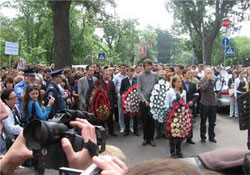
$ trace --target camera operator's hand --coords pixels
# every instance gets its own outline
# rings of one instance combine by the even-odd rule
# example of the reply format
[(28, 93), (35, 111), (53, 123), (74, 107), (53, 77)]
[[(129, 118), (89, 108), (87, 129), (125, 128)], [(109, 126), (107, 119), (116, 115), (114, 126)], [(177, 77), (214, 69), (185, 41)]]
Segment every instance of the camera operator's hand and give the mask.
[(106, 156), (94, 156), (93, 159), (93, 163), (101, 169), (102, 169), (101, 175), (124, 175), (127, 171), (128, 168), (127, 168), (126, 164), (117, 158), (116, 157)]
[(53, 97), (51, 97), (48, 102), (48, 106), (52, 106), (54, 104), (55, 98)]
[(22, 132), (19, 135), (11, 147), (6, 154), (0, 161), (1, 167), (1, 171), (6, 174), (12, 174), (16, 168), (17, 167), (21, 165), (22, 165), (23, 162), (29, 158), (32, 158), (32, 151), (28, 150), (28, 149), (26, 146), (25, 139)]
[[(62, 146), (65, 153), (67, 157), (69, 164), (70, 167), (72, 168), (81, 169), (85, 169), (92, 163), (92, 159), (90, 155), (88, 150), (85, 148), (84, 147), (81, 151), (77, 152), (74, 151), (70, 142), (67, 138), (63, 138), (62, 141)], [(96, 134), (95, 131), (95, 127), (86, 120), (77, 118), (75, 121), (70, 122), (70, 124), (71, 126), (79, 128), (81, 131), (82, 138), (84, 139), (84, 142), (88, 142), (89, 140), (96, 144), (97, 144)]]

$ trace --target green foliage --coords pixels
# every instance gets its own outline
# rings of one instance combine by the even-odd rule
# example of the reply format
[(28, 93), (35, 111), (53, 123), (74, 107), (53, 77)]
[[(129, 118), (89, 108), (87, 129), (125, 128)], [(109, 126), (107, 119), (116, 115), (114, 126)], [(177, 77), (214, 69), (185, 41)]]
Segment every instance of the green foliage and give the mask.
[[(81, 0), (71, 2), (69, 23), (70, 31), (70, 49), (73, 60), (73, 64), (83, 64), (98, 63), (102, 65), (108, 64), (111, 65), (118, 64), (121, 62), (125, 62), (131, 65), (142, 61), (146, 58), (139, 58), (139, 48), (144, 44), (147, 48), (147, 58), (151, 59), (156, 62), (165, 62), (166, 58), (170, 58), (176, 62), (189, 62), (192, 54), (192, 44), (191, 40), (185, 40), (177, 39), (167, 31), (153, 28), (149, 26), (146, 30), (137, 30), (138, 21), (134, 19), (120, 19), (107, 12), (106, 7), (112, 8), (116, 6), (113, 0), (97, 0), (87, 1)], [(50, 1), (46, 0), (42, 1), (21, 1), (16, 0), (8, 2), (6, 6), (14, 8), (19, 12), (18, 16), (12, 19), (2, 16), (0, 17), (1, 21), (0, 29), (1, 33), (0, 37), (1, 41), (1, 58), (4, 62), (8, 62), (8, 56), (4, 54), (4, 41), (18, 42), (20, 47), (19, 56), (25, 58), (27, 62), (33, 64), (42, 63), (49, 64), (54, 62), (54, 49), (53, 14)], [(98, 61), (97, 55), (101, 52), (106, 52), (106, 61)], [(152, 46), (149, 47), (148, 40), (152, 40)]]
[[(240, 19), (235, 23), (231, 24), (233, 30), (239, 29), (239, 25), (245, 15), (244, 16), (244, 12), (250, 7), (250, 1), (239, 1), (217, 0), (211, 0), (207, 1), (201, 0), (194, 0), (182, 1), (173, 0), (169, 1), (166, 1), (166, 6), (167, 10), (173, 12), (175, 20), (174, 30), (178, 34), (188, 33), (190, 37), (192, 42), (192, 47), (195, 53), (198, 58), (199, 62), (202, 62), (202, 39), (204, 33), (205, 48), (204, 50), (206, 63), (209, 64), (212, 62), (211, 57), (213, 55), (214, 42), (219, 33), (221, 27), (221, 23), (222, 19), (226, 17), (230, 17), (230, 19), (236, 18)], [(213, 61), (216, 62), (217, 60)]]

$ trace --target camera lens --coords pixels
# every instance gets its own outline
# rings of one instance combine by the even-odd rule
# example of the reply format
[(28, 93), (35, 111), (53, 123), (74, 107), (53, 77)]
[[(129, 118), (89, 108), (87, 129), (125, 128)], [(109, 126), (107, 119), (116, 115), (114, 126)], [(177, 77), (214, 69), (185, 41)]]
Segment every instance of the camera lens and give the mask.
[(40, 142), (41, 138), (41, 126), (36, 126), (38, 127), (34, 128), (33, 132), (32, 130), (32, 135), (35, 141)]
[[(25, 137), (28, 148), (31, 148), (33, 150), (39, 150), (41, 147), (41, 140), (43, 139), (47, 139), (48, 135), (47, 137), (46, 129), (44, 132), (42, 131), (43, 127), (43, 125), (42, 121), (38, 120), (34, 120), (29, 123), (29, 124), (24, 130), (24, 137)], [(43, 138), (40, 136), (43, 135)]]

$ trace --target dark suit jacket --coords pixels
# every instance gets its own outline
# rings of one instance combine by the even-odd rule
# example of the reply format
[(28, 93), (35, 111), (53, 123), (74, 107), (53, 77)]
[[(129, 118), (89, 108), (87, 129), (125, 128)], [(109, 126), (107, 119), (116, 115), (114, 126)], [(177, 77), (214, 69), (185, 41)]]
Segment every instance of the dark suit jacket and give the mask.
[(136, 77), (133, 77), (132, 80), (132, 84), (131, 86), (128, 78), (129, 77), (127, 77), (123, 79), (121, 83), (120, 93), (122, 97), (122, 94), (126, 92), (127, 89), (128, 91), (128, 88), (135, 84), (136, 84), (137, 80)]
[[(114, 83), (112, 82), (114, 81), (109, 80), (109, 86), (110, 84), (109, 92), (110, 104), (113, 109), (114, 107), (114, 105), (117, 104), (117, 96)], [(102, 83), (106, 86), (108, 85), (103, 81), (105, 80), (101, 80)]]
[(183, 88), (186, 92), (186, 102), (188, 103), (189, 101), (193, 101), (194, 104), (197, 100), (199, 96), (196, 89), (196, 85), (193, 83), (189, 82), (189, 90), (187, 90), (185, 84), (183, 80), (182, 85), (183, 83)]

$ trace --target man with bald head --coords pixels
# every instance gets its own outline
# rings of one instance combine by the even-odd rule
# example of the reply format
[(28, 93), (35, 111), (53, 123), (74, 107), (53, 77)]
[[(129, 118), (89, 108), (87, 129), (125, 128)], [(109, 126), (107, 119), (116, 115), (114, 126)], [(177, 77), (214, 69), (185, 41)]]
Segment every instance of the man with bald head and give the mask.
[(209, 141), (216, 143), (215, 136), (214, 127), (215, 129), (216, 115), (217, 109), (214, 88), (216, 82), (214, 78), (213, 79), (214, 75), (213, 70), (210, 68), (206, 68), (205, 71), (205, 76), (204, 78), (200, 80), (199, 84), (200, 90), (201, 100), (200, 98), (201, 109), (201, 113), (200, 132), (201, 142), (206, 142), (206, 122), (208, 117), (209, 128), (208, 126), (208, 131)]

